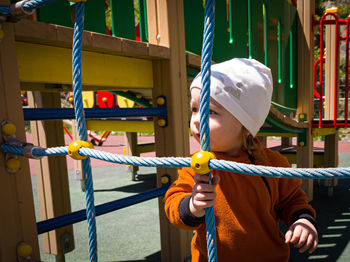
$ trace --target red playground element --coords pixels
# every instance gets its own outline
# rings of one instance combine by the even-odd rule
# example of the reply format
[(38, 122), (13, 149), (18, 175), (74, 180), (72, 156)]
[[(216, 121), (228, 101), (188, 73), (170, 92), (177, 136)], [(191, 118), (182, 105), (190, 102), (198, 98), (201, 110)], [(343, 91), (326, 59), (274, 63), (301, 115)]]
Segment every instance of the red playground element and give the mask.
[(114, 108), (118, 106), (116, 106), (116, 102), (115, 95), (114, 94), (106, 91), (97, 91), (97, 104), (99, 108)]

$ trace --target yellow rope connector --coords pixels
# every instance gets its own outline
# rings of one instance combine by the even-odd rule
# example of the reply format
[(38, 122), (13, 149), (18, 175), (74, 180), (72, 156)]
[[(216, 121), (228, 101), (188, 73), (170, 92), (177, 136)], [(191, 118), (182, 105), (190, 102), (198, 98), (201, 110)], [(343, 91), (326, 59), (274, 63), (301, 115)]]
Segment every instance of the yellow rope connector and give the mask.
[(161, 178), (161, 183), (164, 185), (169, 184), (170, 180), (169, 176), (167, 175), (163, 175)]
[(16, 126), (14, 124), (10, 123), (5, 123), (7, 124), (2, 125), (2, 133), (7, 136), (11, 136), (15, 134), (16, 132)]
[(94, 148), (92, 143), (88, 141), (83, 141), (77, 140), (79, 141), (73, 141), (68, 147), (68, 152), (69, 156), (76, 160), (82, 160), (87, 158), (87, 156), (83, 156), (79, 154), (79, 150), (81, 147), (85, 147), (93, 149)]
[(211, 159), (216, 159), (216, 157), (214, 153), (206, 151), (199, 151), (192, 156), (191, 161), (191, 166), (194, 171), (199, 174), (206, 174), (210, 172), (209, 165), (210, 158)]
[(22, 258), (26, 258), (31, 256), (32, 252), (33, 251), (31, 246), (25, 243), (22, 243), (18, 245), (17, 250), (17, 255)]
[(17, 172), (20, 168), (21, 164), (20, 165), (20, 160), (16, 158), (10, 158), (6, 160), (6, 168), (8, 171), (9, 172), (13, 173)]
[(157, 124), (158, 122), (158, 126), (163, 127), (166, 125), (166, 120), (164, 119), (158, 119)]
[(164, 105), (165, 104), (165, 100), (164, 97), (158, 97), (157, 100), (156, 99), (158, 105)]

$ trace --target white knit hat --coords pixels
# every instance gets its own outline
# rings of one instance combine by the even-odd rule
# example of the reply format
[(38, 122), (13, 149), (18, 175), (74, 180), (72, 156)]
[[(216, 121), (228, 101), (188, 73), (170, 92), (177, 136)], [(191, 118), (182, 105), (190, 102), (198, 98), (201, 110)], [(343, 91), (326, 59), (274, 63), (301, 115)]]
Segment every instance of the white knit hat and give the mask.
[[(235, 58), (221, 63), (215, 64), (211, 66), (211, 77), (210, 96), (228, 111), (255, 137), (260, 128), (264, 123), (269, 111), (271, 103), (271, 99), (273, 88), (273, 81), (270, 69), (261, 63), (253, 59)], [(190, 89), (195, 87), (202, 88), (200, 72), (192, 82)]]

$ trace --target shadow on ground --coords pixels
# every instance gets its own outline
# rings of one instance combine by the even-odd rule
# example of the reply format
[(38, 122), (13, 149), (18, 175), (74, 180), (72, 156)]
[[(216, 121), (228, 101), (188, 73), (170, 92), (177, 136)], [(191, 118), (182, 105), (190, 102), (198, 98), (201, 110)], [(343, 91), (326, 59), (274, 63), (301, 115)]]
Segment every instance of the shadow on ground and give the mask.
[(115, 262), (142, 262), (140, 261), (149, 262), (156, 262), (161, 261), (161, 251), (159, 251), (146, 257), (145, 258), (144, 260), (132, 260), (116, 261), (112, 261)]
[(154, 188), (156, 187), (156, 176), (155, 172), (150, 174), (143, 174), (137, 175), (137, 181), (134, 183), (123, 186), (108, 189), (96, 189), (93, 191), (97, 193), (100, 192), (110, 192), (115, 191), (119, 192), (132, 193), (141, 193)]

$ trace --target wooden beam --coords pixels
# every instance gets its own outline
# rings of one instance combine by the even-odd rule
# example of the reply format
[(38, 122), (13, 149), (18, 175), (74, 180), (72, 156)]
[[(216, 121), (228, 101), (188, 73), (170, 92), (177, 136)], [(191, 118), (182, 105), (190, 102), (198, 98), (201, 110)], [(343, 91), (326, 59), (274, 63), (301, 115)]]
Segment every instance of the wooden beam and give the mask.
[[(152, 62), (149, 60), (112, 55), (86, 51), (82, 51), (82, 85), (105, 86), (126, 88), (144, 88), (149, 89), (153, 87), (152, 70)], [(44, 83), (65, 84), (71, 84), (72, 80), (72, 58), (71, 49), (59, 47), (21, 42), (16, 42), (20, 82)]]
[[(153, 104), (156, 105), (156, 100), (158, 96), (162, 95), (166, 97), (168, 110), (168, 125), (165, 127), (158, 127), (155, 121), (155, 136), (156, 152), (157, 156), (189, 156), (188, 111), (188, 103), (186, 75), (185, 36), (184, 31), (183, 0), (151, 0), (147, 2), (147, 11), (149, 35), (149, 42), (153, 44), (169, 47), (171, 51), (169, 61), (162, 60), (153, 62), (154, 81), (153, 98)], [(192, 232), (178, 229), (170, 224), (165, 214), (163, 199), (159, 198), (159, 209), (161, 233), (162, 261), (184, 261), (185, 257), (190, 254), (190, 244), (192, 236)], [(169, 168), (157, 168), (157, 175), (158, 185), (161, 185), (160, 179), (162, 175), (166, 174), (170, 175), (172, 183), (177, 177), (177, 170)]]
[[(326, 25), (325, 32), (325, 43), (326, 57), (325, 55), (324, 78), (325, 76), (324, 83), (325, 87), (324, 88), (325, 103), (324, 114), (324, 120), (334, 120), (334, 112), (335, 98), (338, 102), (339, 90), (337, 93), (337, 97), (335, 97), (335, 90), (338, 89), (339, 83), (338, 79), (335, 79), (336, 71), (339, 72), (339, 45), (338, 47), (338, 51), (336, 54), (336, 40), (335, 36), (336, 26), (332, 24), (328, 24), (330, 25)], [(334, 20), (334, 16), (328, 16), (326, 20)]]
[(154, 132), (154, 125), (152, 121), (125, 121), (105, 120), (86, 120), (87, 130), (112, 131), (137, 132)]
[[(140, 156), (140, 154), (138, 152), (137, 132), (125, 132), (125, 150), (126, 155), (131, 156)], [(137, 172), (139, 169), (139, 167), (137, 166), (130, 166), (129, 169), (131, 171), (132, 175), (132, 180), (135, 181), (136, 179)]]
[[(306, 140), (304, 145), (298, 143), (297, 156), (297, 167), (304, 168), (313, 167), (313, 138), (311, 130), (311, 120), (314, 113), (313, 86), (313, 72), (314, 46), (313, 21), (313, 17), (315, 13), (315, 0), (303, 0), (298, 2), (297, 8), (298, 16), (298, 67), (298, 74), (297, 115), (306, 114), (309, 126), (308, 126), (306, 134)], [(303, 180), (303, 188), (311, 201), (313, 197), (313, 180)]]
[[(83, 50), (87, 51), (104, 53), (108, 54), (129, 56), (131, 57), (149, 59), (169, 59), (170, 51), (168, 47), (154, 45), (142, 42), (138, 42), (130, 40), (92, 32), (84, 31), (83, 36)], [(32, 43), (44, 45), (49, 45), (59, 47), (71, 48), (73, 40), (73, 29), (71, 28), (57, 25), (48, 24), (40, 22), (23, 19), (15, 24), (15, 33), (16, 41)]]
[[(68, 174), (66, 160), (66, 156), (57, 156), (53, 157), (45, 157), (35, 162), (36, 170), (36, 176), (41, 220), (45, 220), (59, 216), (71, 213)], [(33, 144), (46, 148), (66, 145), (65, 144), (63, 132), (62, 121), (31, 121), (31, 130), (33, 138)], [(56, 261), (64, 261), (64, 254), (74, 249), (73, 228), (71, 225), (43, 234), (43, 242), (44, 252), (58, 256)], [(30, 107), (37, 108), (49, 108), (53, 107), (57, 108), (61, 108), (60, 94), (56, 93), (52, 93), (28, 92), (28, 103)], [(67, 243), (63, 247), (62, 243)], [(62, 238), (66, 238), (64, 242)]]
[(334, 134), (338, 131), (337, 130), (336, 128), (315, 128), (311, 131), (313, 132), (313, 136), (317, 137), (320, 136), (325, 136)]
[[(0, 261), (18, 261), (16, 248), (19, 243), (23, 241), (30, 245), (33, 249), (32, 260), (40, 260), (40, 255), (38, 241), (32, 186), (28, 159), (23, 157), (19, 157), (21, 169), (14, 173), (10, 173), (5, 170), (5, 154), (0, 151), (0, 201), (3, 212), (0, 218)], [(4, 33), (4, 38), (0, 44), (0, 122), (6, 121), (11, 121), (17, 127), (16, 136), (20, 141), (26, 141), (24, 122), (20, 97), (20, 86), (17, 65), (15, 39), (14, 38), (14, 23), (5, 23), (1, 26)], [(7, 5), (11, 2), (2, 0), (0, 4)], [(3, 138), (1, 135), (0, 143), (4, 142)]]

